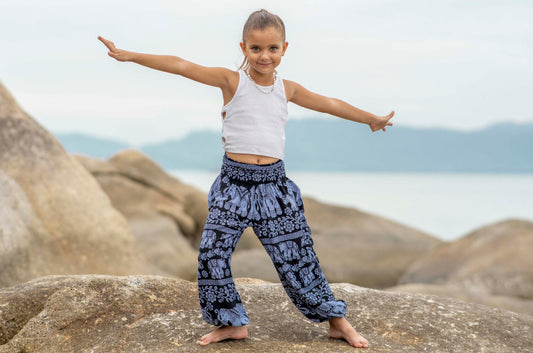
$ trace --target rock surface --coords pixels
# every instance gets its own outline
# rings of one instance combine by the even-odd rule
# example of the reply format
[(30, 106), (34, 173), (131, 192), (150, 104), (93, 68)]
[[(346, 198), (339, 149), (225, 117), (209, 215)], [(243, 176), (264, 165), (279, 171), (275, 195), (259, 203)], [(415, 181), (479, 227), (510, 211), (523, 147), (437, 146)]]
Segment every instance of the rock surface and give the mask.
[[(199, 244), (207, 213), (207, 198), (206, 194), (189, 185), (185, 184), (168, 174), (158, 165), (147, 156), (139, 151), (130, 149), (121, 151), (115, 155), (108, 161), (104, 161), (82, 156), (75, 156), (97, 179), (104, 189), (110, 196), (114, 205), (127, 216), (143, 213), (148, 209), (171, 218), (178, 226), (181, 232), (195, 248)], [(128, 194), (128, 190), (121, 190), (119, 180), (137, 185), (138, 190), (135, 195)], [(140, 202), (135, 202), (138, 197), (142, 197)]]
[[(374, 288), (383, 288), (395, 285), (405, 269), (441, 242), (428, 235), (392, 221), (351, 208), (336, 206), (320, 202), (308, 197), (304, 197), (304, 204), (306, 216), (312, 231), (315, 250), (320, 260), (321, 266), (329, 282), (346, 282)], [(264, 250), (253, 249), (239, 252), (239, 246), (232, 260), (232, 271), (236, 276), (261, 278), (270, 281), (277, 282), (278, 278), (271, 261)], [(262, 247), (257, 241), (257, 248)]]
[(68, 155), (58, 141), (32, 118), (22, 110), (4, 86), (0, 85), (0, 287), (23, 282), (33, 278), (49, 274), (105, 273), (114, 274), (151, 273), (150, 266), (146, 263), (143, 255), (123, 216), (111, 204), (108, 197), (89, 173), (75, 159)]
[(196, 278), (197, 264), (197, 252), (192, 246), (199, 241), (207, 213), (207, 198), (203, 193), (190, 186), (184, 184), (168, 175), (156, 164), (146, 156), (136, 150), (124, 150), (108, 161), (98, 160), (82, 156), (75, 156), (93, 175), (110, 198), (113, 206), (125, 216), (132, 232), (139, 242), (148, 260), (162, 272), (185, 279), (192, 280)]
[(479, 295), (490, 295), (507, 296), (533, 300), (533, 223), (528, 221), (511, 219), (486, 226), (475, 231), (456, 241), (449, 243), (442, 243), (411, 266), (401, 277), (400, 284), (417, 283), (438, 284), (462, 288)]
[(521, 314), (525, 314), (533, 316), (533, 301), (519, 298), (499, 295), (494, 295), (478, 293), (463, 287), (458, 287), (451, 284), (447, 285), (427, 284), (419, 283), (411, 283), (387, 288), (386, 291), (403, 292), (429, 294), (454, 298), (468, 302), (481, 304), (513, 311)]
[[(309, 321), (295, 309), (279, 284), (265, 283), (250, 280), (237, 283), (251, 320), (248, 339), (240, 341), (227, 341), (205, 347), (197, 346), (196, 340), (212, 328), (201, 320), (195, 283), (155, 276), (135, 276), (121, 277), (87, 275), (83, 276), (48, 276), (21, 285), (0, 290), (0, 353), (29, 352), (51, 353), (72, 352), (130, 352), (233, 352), (354, 352), (345, 342), (328, 338), (327, 323), (316, 324)], [(416, 294), (396, 293), (367, 289), (347, 284), (334, 284), (332, 288), (336, 296), (348, 301), (347, 317), (371, 343), (366, 352), (395, 353), (408, 352), (459, 353), (533, 353), (533, 317), (440, 297)]]

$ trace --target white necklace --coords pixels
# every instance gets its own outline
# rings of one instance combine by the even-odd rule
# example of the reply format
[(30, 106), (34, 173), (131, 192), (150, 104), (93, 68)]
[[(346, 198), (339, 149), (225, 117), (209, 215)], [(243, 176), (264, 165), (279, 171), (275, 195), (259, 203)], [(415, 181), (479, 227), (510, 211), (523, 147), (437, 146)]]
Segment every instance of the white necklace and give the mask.
[(252, 82), (257, 89), (261, 92), (265, 94), (269, 94), (272, 93), (275, 87), (275, 84), (277, 80), (277, 73), (274, 69), (274, 74), (273, 72), (274, 78), (274, 82), (272, 86), (267, 90), (266, 91), (263, 87), (265, 86), (258, 85), (255, 81), (251, 76), (248, 70), (243, 71), (245, 72), (248, 77)]

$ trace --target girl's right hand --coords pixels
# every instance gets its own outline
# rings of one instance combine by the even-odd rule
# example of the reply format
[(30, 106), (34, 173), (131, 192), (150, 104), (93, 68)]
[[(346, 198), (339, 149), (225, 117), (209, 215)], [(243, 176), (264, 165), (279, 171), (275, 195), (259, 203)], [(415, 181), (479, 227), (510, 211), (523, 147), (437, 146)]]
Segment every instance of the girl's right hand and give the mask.
[(132, 53), (124, 50), (118, 49), (115, 47), (114, 43), (98, 35), (98, 39), (109, 49), (108, 55), (113, 58), (119, 61), (123, 62), (132, 60)]

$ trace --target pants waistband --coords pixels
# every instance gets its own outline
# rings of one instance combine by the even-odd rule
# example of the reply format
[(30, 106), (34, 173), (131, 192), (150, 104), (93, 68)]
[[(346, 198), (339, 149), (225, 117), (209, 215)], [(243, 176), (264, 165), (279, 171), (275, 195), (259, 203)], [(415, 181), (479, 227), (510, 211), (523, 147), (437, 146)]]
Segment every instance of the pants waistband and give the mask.
[(230, 158), (225, 153), (223, 156), (223, 161), (221, 170), (221, 174), (226, 175), (231, 179), (249, 182), (274, 182), (280, 179), (286, 178), (285, 173), (285, 166), (283, 160), (279, 160), (273, 163), (263, 165), (249, 164), (236, 161)]

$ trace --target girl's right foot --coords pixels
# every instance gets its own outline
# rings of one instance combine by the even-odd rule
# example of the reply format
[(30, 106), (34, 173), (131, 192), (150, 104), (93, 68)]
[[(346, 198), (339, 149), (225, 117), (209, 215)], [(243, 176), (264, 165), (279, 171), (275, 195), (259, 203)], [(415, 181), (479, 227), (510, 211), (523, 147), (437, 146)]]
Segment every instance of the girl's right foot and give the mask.
[(217, 342), (228, 339), (243, 339), (247, 337), (248, 331), (246, 326), (222, 326), (217, 328), (213, 331), (208, 334), (204, 335), (198, 342), (198, 344), (203, 345), (207, 345), (211, 343)]
[(330, 328), (330, 337), (338, 339), (343, 339), (347, 341), (351, 346), (358, 348), (368, 348), (368, 341), (356, 331), (346, 319), (343, 317), (341, 318), (336, 318), (329, 320)]

